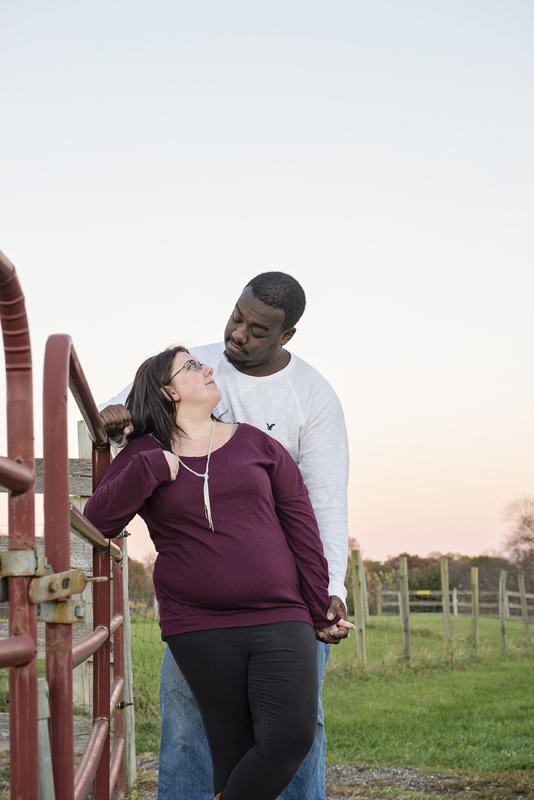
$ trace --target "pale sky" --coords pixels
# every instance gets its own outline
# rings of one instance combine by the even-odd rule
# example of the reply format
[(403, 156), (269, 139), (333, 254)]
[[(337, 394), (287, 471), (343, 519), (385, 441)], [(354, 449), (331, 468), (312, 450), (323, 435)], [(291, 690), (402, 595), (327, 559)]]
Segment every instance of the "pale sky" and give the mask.
[[(510, 499), (534, 491), (534, 372), (531, 367), (534, 228), (533, 5), (529, 0), (386, 1), (222, 0), (75, 3), (56, 0), (21, 0), (1, 5), (0, 248), (16, 266), (27, 300), (34, 351), (37, 455), (42, 450), (42, 362), (47, 335), (70, 332), (98, 403), (122, 390), (144, 358), (172, 343), (196, 344), (217, 341), (244, 283), (260, 271), (282, 268), (304, 285), (309, 304), (290, 348), (321, 371), (339, 393), (345, 411), (351, 444), (350, 533), (360, 541), (365, 557), (380, 558), (403, 551), (423, 555), (434, 550), (474, 554), (500, 548), (504, 531), (500, 511)], [(129, 552), (143, 556), (142, 538), (131, 537)], [(78, 415), (72, 402), (72, 457)]]

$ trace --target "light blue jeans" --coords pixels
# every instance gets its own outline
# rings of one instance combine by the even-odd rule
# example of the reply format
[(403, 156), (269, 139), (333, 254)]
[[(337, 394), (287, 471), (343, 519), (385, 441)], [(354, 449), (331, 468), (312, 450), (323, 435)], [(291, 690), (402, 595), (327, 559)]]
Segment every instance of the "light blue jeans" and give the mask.
[[(160, 687), (161, 729), (161, 738), (159, 758), (158, 800), (213, 800), (212, 770), (210, 754), (201, 718), (188, 686), (167, 646), (162, 666)], [(280, 800), (325, 800), (325, 755), (326, 743), (321, 695), (323, 675), (331, 646), (317, 641), (319, 672), (319, 708), (317, 732), (313, 746), (292, 782), (280, 796)]]

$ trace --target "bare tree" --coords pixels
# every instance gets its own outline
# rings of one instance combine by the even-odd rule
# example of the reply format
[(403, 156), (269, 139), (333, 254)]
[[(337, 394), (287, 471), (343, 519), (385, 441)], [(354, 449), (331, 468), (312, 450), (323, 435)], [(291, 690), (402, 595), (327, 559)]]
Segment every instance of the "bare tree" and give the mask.
[(534, 496), (525, 495), (510, 502), (505, 506), (502, 514), (503, 520), (509, 523), (509, 530), (505, 537), (504, 543), (506, 551), (510, 552), (516, 560), (521, 561), (530, 555), (534, 554)]

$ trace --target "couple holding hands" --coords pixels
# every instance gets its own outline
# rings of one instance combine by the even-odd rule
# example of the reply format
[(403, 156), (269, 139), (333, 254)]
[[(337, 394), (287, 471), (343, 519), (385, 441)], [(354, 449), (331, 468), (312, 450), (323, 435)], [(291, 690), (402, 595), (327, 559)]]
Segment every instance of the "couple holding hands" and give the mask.
[(348, 448), (342, 408), (331, 386), (309, 365), (285, 349), (305, 308), (305, 295), (298, 281), (283, 272), (261, 273), (245, 287), (226, 326), (223, 343), (196, 348), (172, 347), (142, 363), (132, 384), (100, 413), (111, 437), (125, 433), (129, 442), (113, 461), (84, 513), (107, 537), (117, 536), (136, 513), (145, 520), (158, 554), (153, 573), (162, 635), (168, 646), (162, 668), (160, 691), (162, 730), (159, 769), (159, 800), (228, 800), (324, 800), (325, 739), (320, 694), (329, 647), (347, 636), (352, 625), (346, 619), (344, 579), (348, 552), (346, 507)]

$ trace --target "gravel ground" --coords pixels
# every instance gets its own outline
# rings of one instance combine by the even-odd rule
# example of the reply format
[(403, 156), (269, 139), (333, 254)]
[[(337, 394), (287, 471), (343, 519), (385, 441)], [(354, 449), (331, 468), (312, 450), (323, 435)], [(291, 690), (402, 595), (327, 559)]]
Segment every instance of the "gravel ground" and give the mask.
[[(457, 798), (464, 800), (534, 800), (534, 775), (520, 774), (505, 777), (497, 775), (476, 776), (458, 775), (443, 772), (429, 773), (410, 768), (361, 769), (353, 765), (335, 765), (326, 768), (326, 800), (378, 800), (382, 798), (394, 798), (398, 800), (425, 800), (436, 797)], [(151, 752), (138, 757), (138, 800), (157, 800), (158, 761)]]
[[(429, 773), (410, 768), (361, 769), (354, 765), (335, 765), (326, 768), (326, 800), (433, 800), (437, 798), (455, 798), (459, 800), (534, 800), (534, 774), (517, 772), (512, 774), (457, 775), (443, 772)], [(158, 762), (153, 753), (146, 753), (138, 756), (138, 783), (136, 791), (131, 795), (131, 800), (157, 800)], [(9, 751), (0, 751), (0, 800), (9, 800)]]

